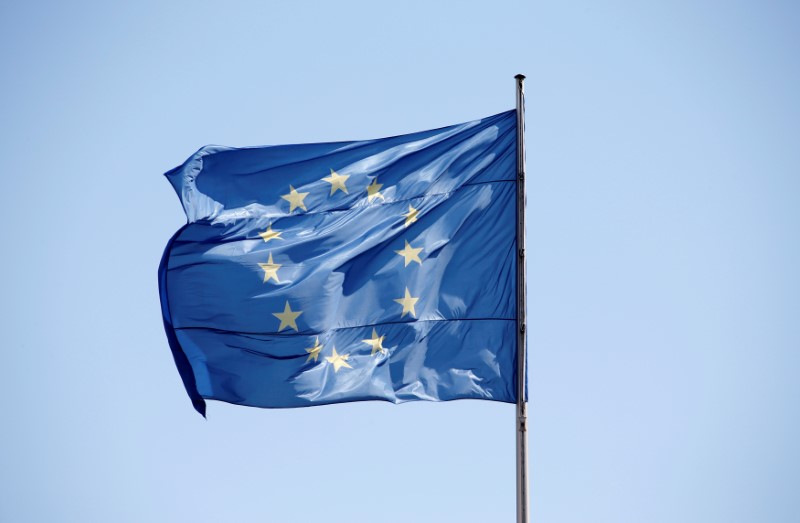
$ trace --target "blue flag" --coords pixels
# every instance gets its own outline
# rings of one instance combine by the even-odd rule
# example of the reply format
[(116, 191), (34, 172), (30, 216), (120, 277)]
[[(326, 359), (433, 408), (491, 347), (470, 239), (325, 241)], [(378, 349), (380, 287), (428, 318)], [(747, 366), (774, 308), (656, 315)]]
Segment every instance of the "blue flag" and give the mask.
[(164, 324), (176, 364), (196, 409), (205, 415), (205, 399), (267, 408), (298, 407), (363, 400), (391, 401), (481, 399), (515, 403), (517, 374), (516, 111), (510, 111), (473, 122), (401, 136), (366, 141), (239, 148), (205, 146), (166, 175), (179, 196), (189, 222), (167, 244), (158, 274)]

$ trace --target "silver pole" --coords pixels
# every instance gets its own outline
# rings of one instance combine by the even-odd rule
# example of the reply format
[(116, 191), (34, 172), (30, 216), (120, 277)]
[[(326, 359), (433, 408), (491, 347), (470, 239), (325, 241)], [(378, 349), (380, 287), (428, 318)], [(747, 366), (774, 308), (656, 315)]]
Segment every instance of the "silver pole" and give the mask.
[(515, 75), (516, 83), (517, 150), (517, 172), (518, 176), (517, 195), (517, 240), (518, 252), (517, 275), (517, 326), (517, 406), (516, 410), (517, 426), (516, 453), (517, 523), (529, 523), (529, 517), (527, 438), (527, 407), (525, 394), (526, 376), (526, 342), (525, 333), (526, 327), (525, 247), (525, 161), (524, 138), (524, 74)]

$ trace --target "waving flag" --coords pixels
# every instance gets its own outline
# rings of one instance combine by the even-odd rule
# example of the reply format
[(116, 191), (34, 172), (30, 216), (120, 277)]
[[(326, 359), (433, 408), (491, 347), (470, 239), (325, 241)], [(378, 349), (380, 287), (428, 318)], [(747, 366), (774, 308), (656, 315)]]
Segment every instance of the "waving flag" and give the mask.
[(258, 407), (297, 407), (363, 400), (409, 401), (475, 398), (515, 403), (517, 376), (516, 111), (510, 111), (483, 119), (440, 129), (376, 140), (244, 148), (205, 146), (166, 175), (179, 196), (189, 222), (170, 239), (158, 271), (164, 324), (176, 364), (197, 411), (205, 414), (205, 398)]

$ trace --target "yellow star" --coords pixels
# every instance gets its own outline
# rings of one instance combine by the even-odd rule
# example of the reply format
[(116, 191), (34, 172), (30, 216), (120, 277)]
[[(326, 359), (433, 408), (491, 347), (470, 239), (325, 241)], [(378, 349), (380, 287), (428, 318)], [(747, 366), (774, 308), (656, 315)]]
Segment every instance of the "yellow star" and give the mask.
[(375, 356), (376, 352), (385, 353), (385, 349), (382, 344), (385, 336), (378, 336), (376, 330), (373, 328), (372, 338), (361, 340), (365, 343), (369, 344), (372, 349), (371, 355)]
[(380, 198), (385, 201), (384, 196), (380, 192), (380, 190), (383, 186), (383, 184), (377, 184), (377, 177), (373, 179), (371, 184), (367, 186), (368, 198), (368, 202), (372, 202), (376, 198)]
[(283, 265), (281, 264), (274, 264), (272, 255), (270, 252), (268, 260), (268, 263), (259, 263), (259, 266), (265, 271), (264, 278), (264, 283), (268, 282), (270, 279), (274, 279), (276, 283), (280, 283), (277, 273), (278, 269)]
[(298, 207), (305, 211), (307, 210), (303, 202), (304, 198), (309, 194), (308, 192), (302, 193), (297, 191), (294, 187), (290, 185), (290, 193), (286, 195), (283, 195), (280, 197), (286, 200), (290, 203), (290, 208), (289, 212), (293, 212)]
[(412, 248), (408, 241), (405, 241), (405, 246), (403, 250), (399, 250), (395, 251), (398, 255), (404, 256), (404, 266), (408, 266), (412, 261), (416, 261), (417, 263), (421, 265), (421, 261), (419, 257), (419, 253), (424, 249), (422, 248)]
[(280, 319), (280, 325), (278, 331), (279, 332), (285, 328), (292, 327), (296, 332), (298, 329), (296, 322), (297, 317), (303, 313), (302, 311), (292, 311), (288, 301), (286, 301), (284, 311), (281, 313), (273, 313), (273, 315)]
[(407, 227), (411, 224), (417, 221), (418, 217), (418, 210), (409, 204), (409, 209), (408, 213), (404, 214), (405, 218), (406, 218), (404, 226)]
[(346, 180), (351, 176), (347, 175), (340, 175), (330, 168), (331, 174), (329, 177), (322, 178), (322, 180), (327, 182), (331, 184), (331, 188), (330, 195), (332, 196), (337, 190), (341, 190), (348, 195), (348, 191), (345, 184)]
[(405, 293), (405, 297), (398, 299), (393, 300), (403, 306), (401, 318), (405, 316), (408, 312), (416, 319), (415, 304), (419, 299), (417, 296), (416, 298), (411, 296), (407, 287), (406, 286)]
[(319, 355), (323, 347), (319, 343), (318, 337), (316, 337), (314, 346), (310, 348), (305, 349), (308, 354), (307, 363), (313, 359), (317, 363)]
[(337, 372), (341, 367), (352, 368), (350, 364), (346, 363), (349, 358), (349, 354), (338, 354), (334, 346), (333, 348), (333, 355), (325, 358), (328, 362), (334, 365), (334, 371)]
[(270, 224), (265, 232), (258, 233), (262, 238), (266, 242), (267, 242), (273, 239), (282, 239), (280, 235), (281, 235), (281, 231), (273, 231)]

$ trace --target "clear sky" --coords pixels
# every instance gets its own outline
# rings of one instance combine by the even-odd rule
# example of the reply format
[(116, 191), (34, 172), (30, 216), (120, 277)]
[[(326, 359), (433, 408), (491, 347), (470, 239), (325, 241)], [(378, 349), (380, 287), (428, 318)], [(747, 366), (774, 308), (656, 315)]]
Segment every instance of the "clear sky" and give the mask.
[(794, 522), (800, 513), (800, 235), (800, 7), (796, 2), (723, 0), (498, 2), (5, 2), (0, 5), (0, 214), (3, 219), (0, 301), (0, 522), (498, 522), (514, 520), (514, 406), (476, 401), (407, 404), (361, 403), (292, 410), (259, 410), (211, 402), (207, 421), (193, 411), (174, 366), (161, 323), (156, 273), (163, 247), (185, 217), (163, 174), (206, 143), (236, 146), (375, 138), (467, 121), (514, 108), (514, 73), (527, 74), (529, 344), (532, 520), (537, 523)]

